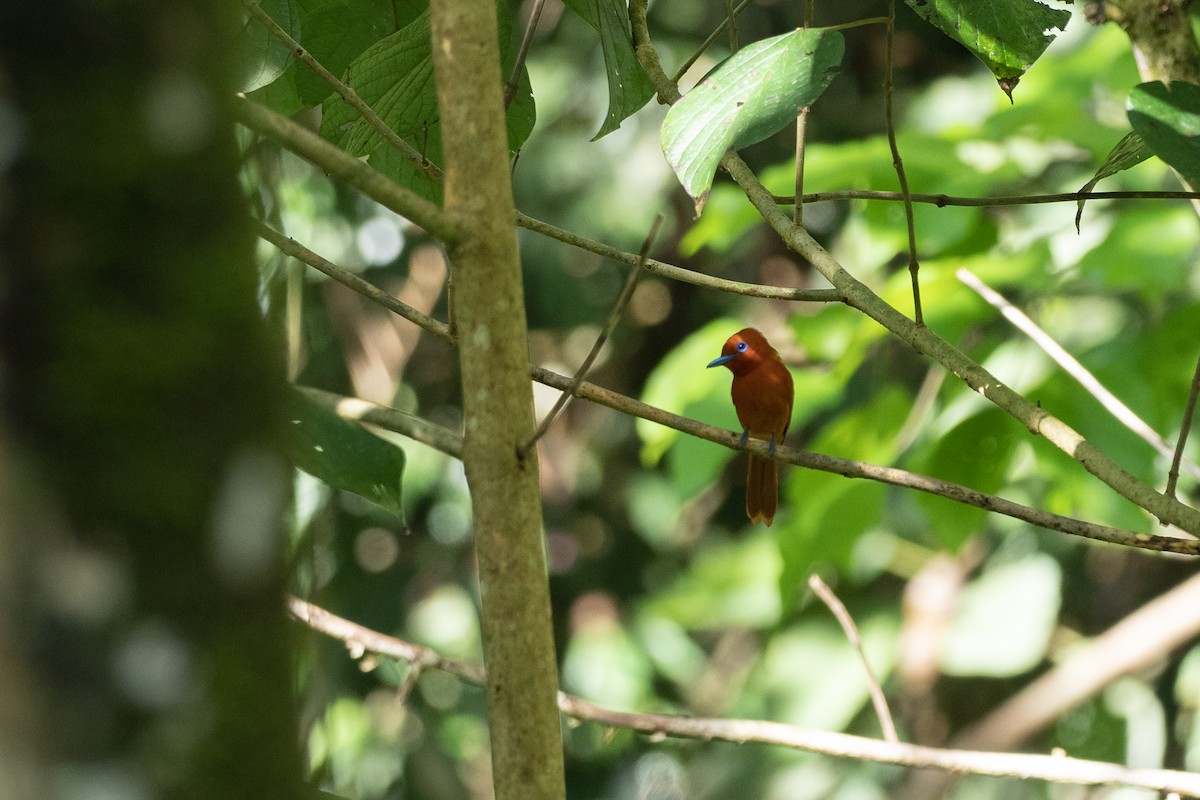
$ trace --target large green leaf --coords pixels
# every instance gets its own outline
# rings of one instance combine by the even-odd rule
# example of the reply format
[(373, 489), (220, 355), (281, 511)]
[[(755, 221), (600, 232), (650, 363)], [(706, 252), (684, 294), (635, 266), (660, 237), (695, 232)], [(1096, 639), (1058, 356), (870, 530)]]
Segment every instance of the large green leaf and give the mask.
[(1064, 30), (1071, 13), (1063, 9), (1053, 9), (1034, 0), (905, 0), (917, 13), (948, 36), (962, 44), (988, 66), (1004, 91), (1010, 96), (1020, 77), (1045, 50), (1056, 35), (1052, 30)]
[(1193, 186), (1200, 186), (1200, 86), (1175, 80), (1169, 86), (1161, 82), (1149, 82), (1138, 85), (1130, 93), (1128, 116), (1135, 132), (1139, 134), (1152, 151), (1177, 171)]
[[(245, 12), (243, 26), (238, 37), (236, 50), (239, 70), (239, 88), (244, 92), (254, 91), (273, 82), (288, 69), (293, 57), (289, 49), (256, 19)], [(299, 11), (292, 0), (261, 0), (260, 6), (276, 23), (294, 39), (299, 39), (301, 31)]]
[(343, 418), (332, 409), (317, 402), (300, 391), (293, 389), (287, 393), (286, 413), (290, 427), (287, 442), (288, 455), (296, 467), (336, 488), (359, 495), (402, 517), (401, 494), (405, 455), (402, 449), (372, 434), (357, 422)]
[[(305, 34), (302, 43), (308, 52), (333, 75), (341, 76), (353, 60), (373, 44), (391, 32), (392, 14), (377, 3), (354, 0), (306, 0), (301, 7), (301, 22)], [(306, 106), (317, 105), (332, 93), (331, 87), (307, 66), (297, 64), (295, 77), (298, 93)]]
[(704, 207), (718, 163), (727, 151), (759, 142), (775, 133), (794, 120), (801, 108), (812, 105), (837, 74), (845, 47), (841, 33), (832, 29), (813, 28), (798, 30), (750, 44), (722, 63), (670, 109), (662, 126), (661, 143), (667, 159), (690, 196), (695, 200), (697, 216)]
[(598, 139), (618, 128), (623, 120), (644, 106), (654, 94), (654, 87), (634, 55), (626, 0), (564, 0), (565, 5), (590, 24), (598, 33), (605, 63), (609, 93), (609, 105), (605, 120), (593, 140)]

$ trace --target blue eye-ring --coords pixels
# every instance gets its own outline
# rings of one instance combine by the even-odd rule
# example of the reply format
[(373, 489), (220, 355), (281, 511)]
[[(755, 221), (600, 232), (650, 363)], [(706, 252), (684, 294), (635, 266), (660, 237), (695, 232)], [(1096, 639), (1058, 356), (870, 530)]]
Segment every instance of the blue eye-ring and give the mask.
[(740, 352), (744, 352), (748, 346), (746, 342), (742, 341), (737, 344), (736, 349)]

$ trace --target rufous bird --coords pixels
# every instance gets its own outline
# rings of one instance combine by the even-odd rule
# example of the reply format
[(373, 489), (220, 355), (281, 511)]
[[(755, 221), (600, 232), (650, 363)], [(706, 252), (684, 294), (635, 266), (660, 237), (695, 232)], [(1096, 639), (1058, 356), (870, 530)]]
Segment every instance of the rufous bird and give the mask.
[[(743, 429), (742, 444), (751, 438), (768, 441), (771, 454), (786, 435), (792, 414), (794, 391), (792, 378), (778, 353), (756, 328), (746, 328), (731, 336), (724, 344), (721, 356), (708, 363), (708, 367), (726, 366), (733, 374), (731, 396), (738, 419)], [(777, 461), (750, 454), (747, 463), (746, 513), (752, 522), (761, 521), (770, 526), (777, 511), (778, 475)]]

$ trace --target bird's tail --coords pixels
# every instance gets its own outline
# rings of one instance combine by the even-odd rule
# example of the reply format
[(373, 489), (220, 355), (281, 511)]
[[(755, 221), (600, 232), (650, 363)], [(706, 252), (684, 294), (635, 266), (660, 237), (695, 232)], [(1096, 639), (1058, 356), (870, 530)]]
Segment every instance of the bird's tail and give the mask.
[(771, 525), (777, 509), (778, 478), (777, 461), (749, 455), (747, 465), (746, 510), (751, 522), (763, 521), (767, 526)]

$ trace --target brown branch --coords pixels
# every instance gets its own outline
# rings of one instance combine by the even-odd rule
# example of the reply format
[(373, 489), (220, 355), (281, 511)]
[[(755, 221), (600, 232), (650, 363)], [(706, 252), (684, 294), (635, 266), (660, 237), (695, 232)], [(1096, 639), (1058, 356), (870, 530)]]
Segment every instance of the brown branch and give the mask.
[(529, 19), (515, 60), (513, 69), (504, 88), (504, 107), (508, 109), (516, 93), (522, 71), (546, 0), (534, 0)]
[[(568, 717), (660, 736), (774, 745), (832, 756), (915, 767), (933, 768), (967, 774), (1038, 779), (1047, 781), (1091, 785), (1125, 785), (1190, 795), (1200, 795), (1200, 775), (1172, 770), (1130, 768), (1110, 763), (1036, 754), (994, 753), (942, 749), (881, 741), (842, 733), (813, 730), (775, 722), (729, 719), (702, 718), (610, 710), (562, 692), (558, 694), (558, 709)], [(483, 684), (486, 675), (481, 667), (444, 657), (431, 649), (378, 633), (291, 596), (287, 606), (294, 617), (316, 631), (346, 642), (352, 656), (359, 659), (366, 650), (407, 661), (418, 660), (427, 668), (440, 669), (475, 684)]]
[(871, 699), (885, 739), (888, 743), (899, 743), (899, 739), (891, 712), (882, 688), (866, 654), (856, 626), (848, 611), (830, 588), (815, 572), (810, 577), (808, 583), (813, 592), (820, 598), (837, 620), (848, 640), (855, 649), (863, 666)]

